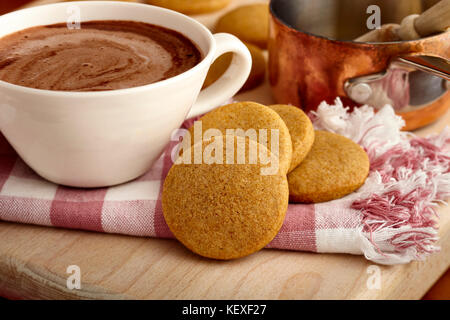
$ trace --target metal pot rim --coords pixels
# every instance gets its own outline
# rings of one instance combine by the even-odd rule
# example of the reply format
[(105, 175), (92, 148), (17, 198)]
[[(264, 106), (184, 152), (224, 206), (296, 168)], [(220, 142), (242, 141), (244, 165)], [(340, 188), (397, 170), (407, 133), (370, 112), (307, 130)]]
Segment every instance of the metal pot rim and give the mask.
[(340, 40), (327, 37), (311, 33), (310, 32), (301, 30), (293, 26), (286, 22), (283, 18), (276, 14), (273, 8), (274, 3), (278, 0), (270, 0), (269, 9), (271, 15), (275, 18), (282, 24), (290, 29), (300, 33), (303, 33), (312, 37), (318, 38), (330, 41), (350, 44), (359, 45), (392, 45), (408, 43), (415, 43), (419, 41), (437, 39), (445, 33), (442, 33), (425, 37), (415, 40), (396, 41), (378, 42), (362, 42), (351, 40)]

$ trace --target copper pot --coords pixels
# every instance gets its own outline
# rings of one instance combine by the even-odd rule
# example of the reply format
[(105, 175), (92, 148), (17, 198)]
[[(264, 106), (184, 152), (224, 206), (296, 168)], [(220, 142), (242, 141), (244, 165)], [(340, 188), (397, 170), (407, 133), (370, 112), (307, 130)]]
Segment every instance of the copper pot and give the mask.
[(367, 7), (372, 4), (380, 5), (381, 11), (382, 23), (400, 23), (402, 18), (410, 14), (419, 13), (434, 3), (430, 1), (410, 0), (272, 0), (270, 6), (271, 13), (269, 45), (269, 78), (275, 100), (280, 103), (297, 105), (306, 111), (315, 110), (322, 100), (332, 103), (339, 96), (345, 104), (355, 107), (366, 103), (379, 109), (389, 102), (406, 121), (405, 129), (410, 130), (429, 124), (445, 113), (450, 106), (449, 78), (450, 72), (450, 32), (440, 34), (418, 40), (375, 43), (362, 43), (351, 40), (367, 32)]

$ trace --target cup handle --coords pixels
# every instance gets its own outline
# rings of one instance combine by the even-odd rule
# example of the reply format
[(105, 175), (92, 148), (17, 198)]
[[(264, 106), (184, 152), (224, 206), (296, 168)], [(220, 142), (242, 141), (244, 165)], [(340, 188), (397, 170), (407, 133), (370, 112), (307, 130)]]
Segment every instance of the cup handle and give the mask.
[(223, 33), (219, 33), (214, 35), (216, 42), (216, 51), (212, 63), (220, 56), (228, 52), (233, 52), (234, 56), (229, 68), (227, 70), (220, 78), (207, 88), (201, 91), (197, 100), (191, 109), (187, 117), (190, 118), (203, 114), (215, 108), (228, 99), (235, 95), (245, 83), (251, 71), (252, 61), (251, 54), (245, 45), (237, 38), (231, 34)]

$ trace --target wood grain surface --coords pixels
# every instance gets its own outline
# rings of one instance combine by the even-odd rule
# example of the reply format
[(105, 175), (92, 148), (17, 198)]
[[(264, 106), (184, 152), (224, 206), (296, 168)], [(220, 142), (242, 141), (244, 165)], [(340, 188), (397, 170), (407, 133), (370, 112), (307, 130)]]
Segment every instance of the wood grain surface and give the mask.
[[(368, 268), (375, 265), (363, 257), (341, 254), (319, 254), (266, 249), (243, 259), (225, 262), (204, 259), (191, 253), (175, 240), (153, 239), (42, 227), (0, 222), (0, 295), (12, 298), (39, 299), (340, 299), (420, 299), (450, 265), (450, 207), (443, 207), (439, 209), (440, 218), (440, 240), (441, 252), (430, 256), (426, 261), (397, 266), (377, 266), (381, 276), (381, 288), (368, 290), (367, 282), (370, 276)], [(267, 104), (272, 103), (269, 86), (266, 82), (262, 87), (237, 96), (238, 100), (253, 100)], [(67, 268), (70, 264), (81, 267), (81, 290), (70, 290), (66, 288)], [(415, 132), (420, 135), (437, 132), (450, 123), (450, 112), (434, 124)], [(210, 28), (220, 13), (196, 17)], [(235, 0), (231, 6), (255, 1)]]

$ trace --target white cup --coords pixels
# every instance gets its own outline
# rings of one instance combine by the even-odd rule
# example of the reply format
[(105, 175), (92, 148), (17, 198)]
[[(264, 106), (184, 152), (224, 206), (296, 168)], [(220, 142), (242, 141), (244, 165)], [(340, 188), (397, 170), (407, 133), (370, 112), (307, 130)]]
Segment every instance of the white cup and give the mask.
[[(178, 31), (196, 43), (203, 54), (203, 60), (193, 68), (179, 75), (160, 82), (133, 88), (99, 92), (68, 92), (33, 89), (0, 81), (0, 130), (24, 161), (42, 177), (59, 184), (78, 187), (98, 187), (115, 185), (134, 179), (147, 171), (162, 153), (172, 134), (186, 119), (209, 111), (233, 96), (245, 82), (251, 70), (251, 56), (246, 46), (235, 37), (228, 34), (213, 34), (199, 22), (177, 12), (148, 5), (119, 2), (96, 1), (92, 2), (68, 2), (35, 7), (0, 16), (0, 37), (31, 27), (66, 22), (74, 5), (80, 9), (81, 22), (96, 20), (129, 20), (150, 23)], [(227, 52), (234, 52), (231, 66), (219, 80), (205, 90), (201, 89), (209, 68), (215, 59)]]

